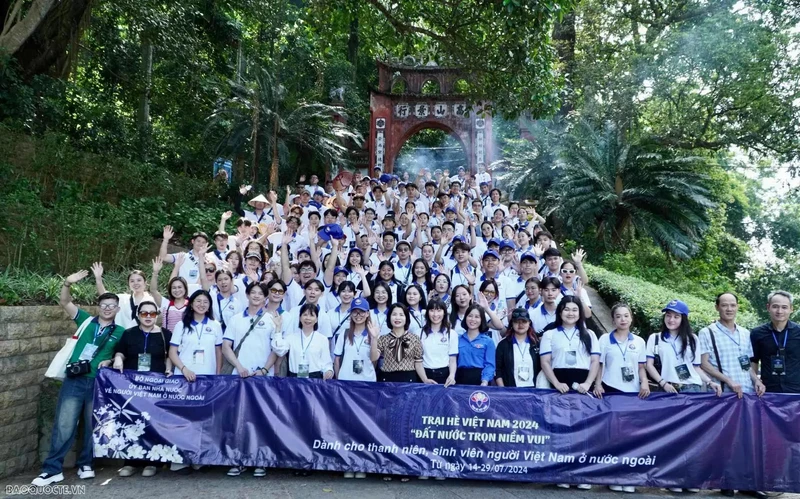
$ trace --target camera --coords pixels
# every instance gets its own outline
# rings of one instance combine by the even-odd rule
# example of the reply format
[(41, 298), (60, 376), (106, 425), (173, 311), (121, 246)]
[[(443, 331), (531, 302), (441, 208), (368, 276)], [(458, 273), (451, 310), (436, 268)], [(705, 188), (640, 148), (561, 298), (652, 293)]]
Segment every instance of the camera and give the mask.
[(67, 364), (66, 369), (66, 375), (69, 377), (75, 377), (87, 374), (91, 371), (90, 361), (86, 360), (80, 360), (80, 361)]

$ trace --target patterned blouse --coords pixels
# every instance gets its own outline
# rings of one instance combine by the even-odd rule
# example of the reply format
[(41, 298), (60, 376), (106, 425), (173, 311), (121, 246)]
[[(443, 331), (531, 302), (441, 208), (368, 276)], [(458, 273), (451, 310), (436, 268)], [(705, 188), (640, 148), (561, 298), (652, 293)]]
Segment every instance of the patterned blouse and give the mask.
[(418, 336), (407, 331), (403, 336), (397, 337), (393, 334), (383, 335), (378, 338), (377, 347), (383, 357), (383, 362), (382, 371), (387, 372), (415, 371), (415, 362), (422, 361), (423, 352), (421, 343)]

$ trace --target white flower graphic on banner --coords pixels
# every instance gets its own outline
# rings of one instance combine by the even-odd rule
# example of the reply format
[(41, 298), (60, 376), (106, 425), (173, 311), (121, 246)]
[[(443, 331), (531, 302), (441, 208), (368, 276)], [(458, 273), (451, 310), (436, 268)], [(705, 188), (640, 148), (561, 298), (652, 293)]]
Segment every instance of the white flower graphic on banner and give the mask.
[(93, 433), (94, 451), (94, 457), (107, 457), (121, 459), (147, 459), (153, 461), (183, 463), (184, 460), (176, 446), (170, 446), (158, 444), (149, 449), (144, 447), (141, 439), (144, 435), (146, 426), (151, 416), (145, 411), (140, 414), (133, 410), (126, 408), (131, 401), (132, 396), (120, 407), (115, 401), (94, 409), (95, 428)]

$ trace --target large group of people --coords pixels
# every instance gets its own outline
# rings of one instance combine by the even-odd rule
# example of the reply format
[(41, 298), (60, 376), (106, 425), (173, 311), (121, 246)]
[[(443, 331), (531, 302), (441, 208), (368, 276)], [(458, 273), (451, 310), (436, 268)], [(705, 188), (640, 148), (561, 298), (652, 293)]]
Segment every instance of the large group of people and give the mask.
[[(86, 269), (65, 278), (60, 302), (78, 326), (78, 339), (58, 401), (50, 454), (34, 484), (45, 485), (62, 480), (62, 460), (72, 443), (79, 419), (90, 429), (92, 393), (97, 369), (107, 367), (185, 377), (191, 383), (198, 376), (226, 374), (429, 384), (545, 388), (597, 396), (628, 391), (646, 399), (652, 391), (723, 393), (800, 392), (800, 327), (789, 320), (793, 298), (788, 292), (776, 291), (766, 299), (771, 321), (750, 332), (736, 323), (738, 299), (734, 293), (722, 293), (715, 301), (720, 318), (695, 334), (689, 323), (690, 308), (677, 298), (664, 305), (661, 332), (643, 339), (634, 332), (632, 308), (622, 302), (612, 307), (613, 330), (599, 337), (590, 327), (592, 314), (582, 249), (564, 255), (534, 208), (504, 198), (486, 171), (473, 175), (460, 168), (456, 175), (422, 170), (414, 181), (376, 170), (369, 177), (356, 173), (350, 185), (319, 184), (317, 176), (287, 191), (282, 205), (275, 191), (253, 196), (244, 185), (232, 211), (224, 213), (214, 234), (193, 233), (188, 251), (169, 253), (173, 230), (168, 225), (149, 280), (139, 269), (130, 274), (126, 293), (108, 293), (103, 282), (103, 266), (98, 262), (90, 268), (97, 286), (99, 311), (95, 317), (73, 305), (69, 287), (90, 274)], [(81, 478), (93, 478), (91, 433), (84, 431), (78, 473)], [(127, 461), (119, 474), (152, 476), (158, 470), (150, 462)], [(173, 266), (167, 288), (160, 288), (158, 276), (164, 264)], [(633, 493), (633, 487), (621, 484), (611, 489)], [(189, 466), (173, 464), (171, 470), (189, 472)], [(237, 476), (245, 469), (236, 465), (227, 474)], [(364, 478), (363, 472), (346, 472), (348, 478)], [(265, 476), (265, 468), (254, 468), (254, 476)], [(238, 213), (230, 234), (226, 224)]]

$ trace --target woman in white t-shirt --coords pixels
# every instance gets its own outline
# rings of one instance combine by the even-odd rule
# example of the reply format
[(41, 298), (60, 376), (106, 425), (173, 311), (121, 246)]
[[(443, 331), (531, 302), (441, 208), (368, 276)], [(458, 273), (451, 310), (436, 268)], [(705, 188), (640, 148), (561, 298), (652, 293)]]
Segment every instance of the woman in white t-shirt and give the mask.
[(490, 331), (496, 346), (507, 334), (507, 309), (506, 300), (500, 296), (497, 282), (493, 279), (486, 279), (480, 286), (479, 304), (489, 311), (494, 312), (502, 323), (499, 329), (493, 323)]
[(172, 336), (169, 355), (175, 367), (175, 375), (181, 374), (190, 382), (196, 381), (196, 375), (213, 375), (220, 374), (222, 363), (222, 355), (221, 350), (223, 337), (220, 323), (213, 319), (211, 308), (211, 298), (208, 292), (204, 290), (198, 290), (190, 298), (188, 302), (188, 311), (176, 327)]
[[(614, 330), (603, 335), (599, 340), (600, 360), (600, 371), (595, 382), (594, 394), (601, 399), (605, 393), (638, 393), (640, 398), (644, 399), (650, 395), (649, 385), (645, 369), (646, 361), (646, 348), (644, 340), (630, 331), (632, 320), (632, 314), (629, 306), (624, 303), (617, 303), (612, 308), (611, 312)], [(635, 487), (626, 485), (610, 485), (609, 489), (616, 492), (635, 493)]]
[(440, 299), (433, 299), (428, 305), (425, 311), (425, 324), (421, 334), (421, 340), (423, 352), (423, 361), (417, 372), (422, 382), (429, 384), (441, 384), (446, 387), (455, 384), (455, 379), (457, 367), (458, 345), (458, 335), (454, 329), (450, 327), (447, 315), (447, 306)]
[[(119, 308), (115, 319), (115, 323), (127, 329), (137, 326), (137, 313), (138, 305), (145, 301), (155, 301), (153, 296), (146, 291), (147, 283), (145, 275), (141, 270), (133, 270), (128, 277), (128, 284), (130, 293), (121, 293), (117, 294), (119, 301)], [(91, 267), (95, 278), (98, 296), (105, 294), (107, 291), (102, 279), (103, 271), (103, 267), (101, 262), (94, 262)]]
[(577, 273), (577, 269), (572, 261), (567, 260), (562, 263), (560, 267), (560, 276), (562, 283), (560, 287), (560, 292), (561, 296), (578, 296), (581, 300), (584, 316), (589, 319), (592, 315), (592, 309), (590, 300), (587, 291), (583, 286)]
[(411, 284), (406, 290), (404, 297), (404, 301), (409, 310), (409, 313), (411, 318), (409, 331), (419, 337), (426, 323), (426, 317), (425, 313), (426, 305), (425, 293), (421, 286), (417, 284)]
[[(556, 310), (556, 321), (545, 329), (540, 345), (541, 367), (552, 386), (561, 393), (567, 393), (572, 389), (582, 394), (589, 393), (599, 370), (599, 360), (600, 354), (598, 341), (594, 332), (586, 328), (580, 299), (574, 296), (567, 296), (562, 299)], [(591, 485), (581, 483), (577, 488), (585, 490), (591, 489)], [(558, 484), (558, 488), (569, 488), (569, 484)]]
[(241, 313), (247, 307), (247, 296), (243, 284), (234, 280), (233, 275), (229, 270), (217, 270), (215, 274), (215, 284), (209, 288), (209, 292), (212, 297), (212, 308), (215, 319), (220, 322), (224, 333), (230, 324), (233, 317)]
[[(718, 396), (722, 393), (721, 385), (712, 381), (700, 367), (703, 351), (696, 335), (692, 331), (688, 318), (689, 306), (677, 299), (669, 302), (662, 310), (662, 332), (649, 335), (647, 342), (647, 372), (663, 391), (670, 393), (688, 393), (705, 392), (704, 383), (716, 392)], [(682, 492), (682, 488), (670, 488), (671, 492)], [(689, 488), (688, 492), (697, 492), (700, 490)]]

